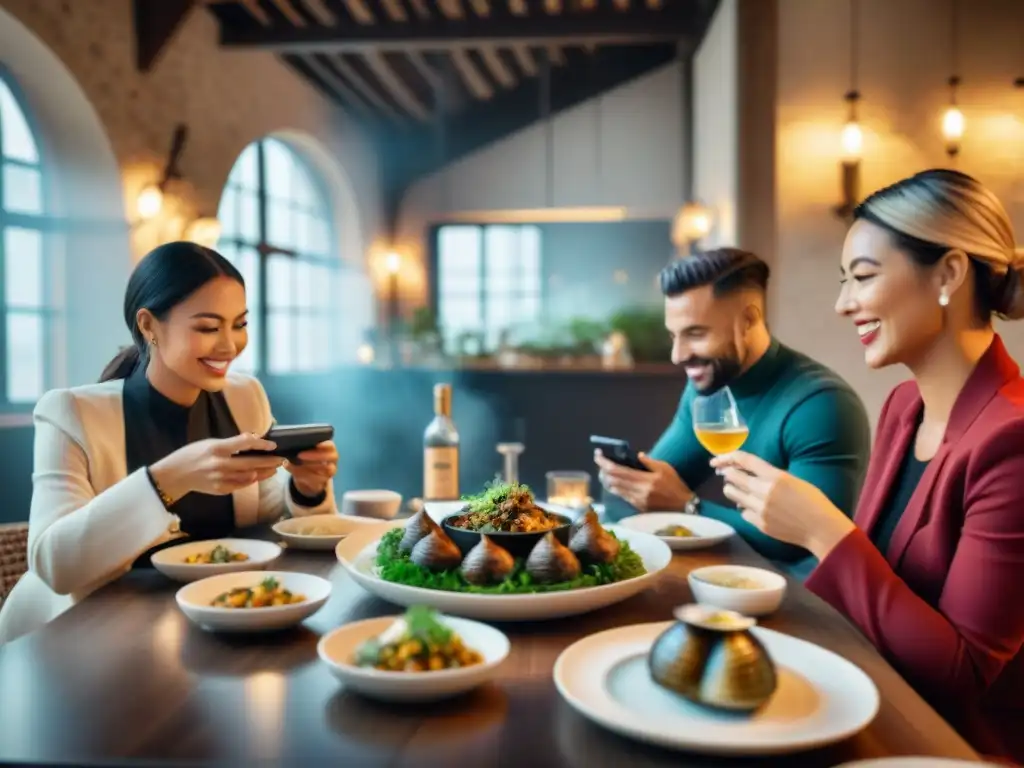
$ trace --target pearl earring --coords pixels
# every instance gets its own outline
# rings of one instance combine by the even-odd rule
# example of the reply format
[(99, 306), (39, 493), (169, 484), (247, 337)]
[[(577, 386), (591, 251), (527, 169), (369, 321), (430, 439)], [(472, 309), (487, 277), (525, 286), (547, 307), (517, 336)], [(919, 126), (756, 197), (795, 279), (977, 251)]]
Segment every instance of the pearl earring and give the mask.
[(944, 307), (948, 306), (949, 302), (949, 296), (945, 289), (941, 289), (939, 297), (938, 302), (940, 306)]
[(157, 346), (157, 342), (155, 338), (156, 337), (151, 337), (149, 340), (150, 345), (154, 347)]

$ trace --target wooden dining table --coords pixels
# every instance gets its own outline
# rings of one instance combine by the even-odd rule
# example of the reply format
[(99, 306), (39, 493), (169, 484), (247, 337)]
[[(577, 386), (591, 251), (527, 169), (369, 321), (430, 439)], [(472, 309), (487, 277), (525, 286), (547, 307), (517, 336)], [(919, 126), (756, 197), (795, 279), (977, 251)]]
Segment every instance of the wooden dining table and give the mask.
[(511, 638), (512, 650), (495, 681), (462, 697), (442, 703), (403, 705), (377, 704), (345, 689), (318, 658), (316, 645), (322, 634), (350, 621), (401, 613), (402, 609), (368, 594), (350, 579), (331, 551), (286, 550), (274, 568), (323, 575), (333, 582), (330, 600), (298, 628), (268, 635), (221, 635), (195, 627), (176, 606), (175, 593), (179, 586), (155, 571), (136, 570), (98, 591), (38, 631), (0, 647), (0, 762), (77, 765), (161, 765), (400, 766), (578, 768), (743, 765), (832, 766), (867, 757), (914, 755), (978, 760), (970, 746), (924, 701), (844, 618), (790, 577), (782, 608), (759, 623), (830, 649), (861, 667), (878, 686), (881, 702), (877, 716), (863, 732), (832, 746), (791, 755), (757, 758), (725, 758), (665, 750), (627, 740), (590, 723), (562, 700), (551, 678), (555, 660), (564, 648), (587, 634), (626, 625), (670, 620), (673, 607), (693, 601), (686, 577), (692, 568), (725, 562), (771, 567), (738, 536), (710, 549), (678, 553), (652, 588), (622, 603), (584, 615), (540, 622), (496, 624)]

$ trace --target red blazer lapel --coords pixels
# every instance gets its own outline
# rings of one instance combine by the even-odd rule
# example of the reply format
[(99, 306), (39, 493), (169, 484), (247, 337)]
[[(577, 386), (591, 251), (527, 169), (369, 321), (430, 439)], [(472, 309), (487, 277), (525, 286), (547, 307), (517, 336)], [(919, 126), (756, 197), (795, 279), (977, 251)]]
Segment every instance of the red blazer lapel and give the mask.
[[(999, 336), (995, 335), (989, 348), (978, 362), (954, 403), (940, 447), (929, 463), (893, 534), (886, 557), (892, 567), (896, 567), (921, 523), (944, 463), (957, 443), (992, 399), (1006, 383), (1019, 377), (1019, 367), (1007, 353)], [(918, 395), (912, 408), (908, 408), (900, 417), (900, 429), (892, 443), (884, 477), (878, 484), (880, 494), (872, 508), (871, 524), (877, 519), (878, 514), (891, 492), (896, 473), (908, 451), (913, 450), (912, 438), (916, 433), (919, 412), (923, 404)]]
[(870, 535), (890, 495), (900, 467), (916, 431), (917, 416), (922, 404), (918, 395), (915, 403), (901, 414), (892, 416), (893, 425), (880, 425), (878, 444), (885, 451), (884, 456), (877, 464), (873, 462), (863, 484), (864, 491), (855, 519), (856, 523), (866, 534)]

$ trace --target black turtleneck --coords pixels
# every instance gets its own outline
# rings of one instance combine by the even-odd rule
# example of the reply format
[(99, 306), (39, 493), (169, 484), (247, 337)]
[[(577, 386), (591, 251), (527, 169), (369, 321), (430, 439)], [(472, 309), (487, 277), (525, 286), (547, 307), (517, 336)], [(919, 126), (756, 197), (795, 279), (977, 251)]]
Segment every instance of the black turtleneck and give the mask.
[[(127, 470), (129, 474), (140, 468), (152, 465), (189, 443), (211, 438), (222, 439), (236, 436), (240, 432), (222, 393), (202, 391), (193, 406), (179, 405), (158, 392), (148, 381), (144, 366), (140, 366), (125, 380), (123, 394)], [(215, 495), (193, 492), (179, 499), (171, 511), (180, 519), (180, 530), (194, 540), (229, 536), (235, 529), (233, 500), (231, 494)], [(150, 556), (159, 546), (138, 557), (133, 567), (150, 567)], [(160, 546), (182, 543), (178, 540)]]

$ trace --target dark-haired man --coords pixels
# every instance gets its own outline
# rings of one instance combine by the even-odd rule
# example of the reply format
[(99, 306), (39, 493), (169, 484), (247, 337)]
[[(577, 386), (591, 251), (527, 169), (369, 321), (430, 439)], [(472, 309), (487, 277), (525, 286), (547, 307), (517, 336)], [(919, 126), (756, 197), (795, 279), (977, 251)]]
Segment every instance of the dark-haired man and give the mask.
[(848, 515), (852, 514), (870, 452), (870, 429), (863, 403), (846, 382), (826, 367), (772, 338), (765, 321), (765, 298), (769, 272), (768, 265), (752, 253), (732, 248), (719, 248), (679, 259), (662, 270), (660, 281), (665, 300), (665, 324), (673, 340), (672, 363), (684, 367), (688, 380), (675, 418), (648, 455), (640, 455), (649, 472), (617, 466), (596, 452), (602, 485), (640, 511), (683, 510), (719, 519), (733, 526), (755, 549), (773, 560), (789, 563), (805, 562), (809, 553), (761, 534), (721, 493), (721, 481), (709, 465), (710, 455), (694, 437), (692, 407), (695, 396), (711, 394), (728, 385), (750, 430), (742, 449), (815, 485)]

